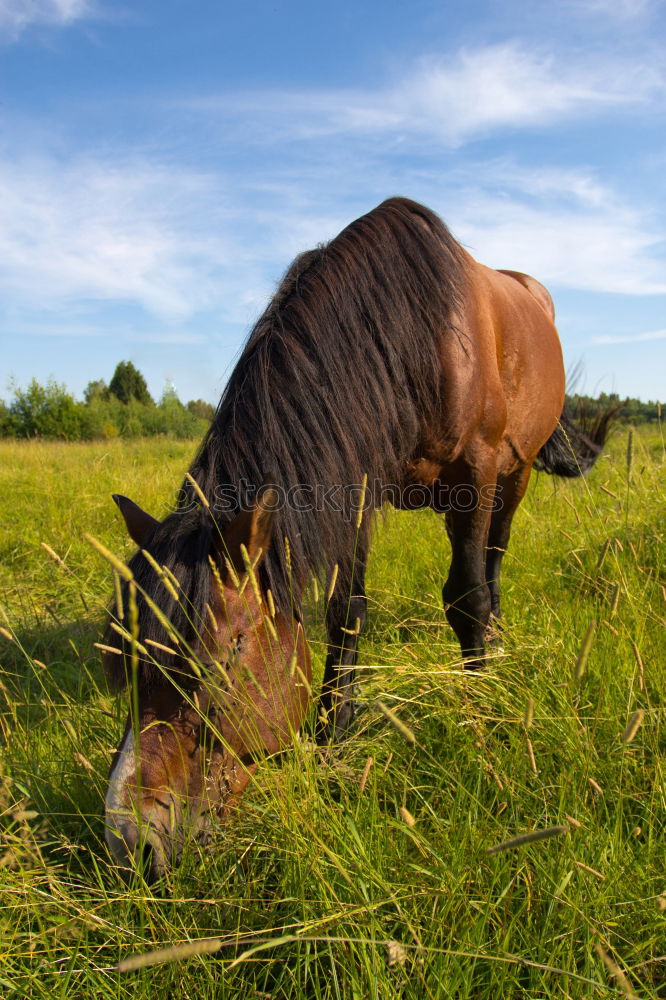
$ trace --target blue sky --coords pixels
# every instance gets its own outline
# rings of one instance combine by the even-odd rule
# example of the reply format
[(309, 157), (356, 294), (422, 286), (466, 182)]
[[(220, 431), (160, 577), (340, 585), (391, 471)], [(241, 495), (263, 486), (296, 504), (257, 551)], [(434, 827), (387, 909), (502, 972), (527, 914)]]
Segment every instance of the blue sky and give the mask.
[(334, 235), (345, 224), (392, 194), (405, 194), (434, 208), (471, 252), (486, 265), (530, 271), (553, 292), (567, 365), (585, 362), (585, 388), (666, 400), (666, 121), (666, 12), (663, 0), (452, 0), (354, 0), (246, 0), (245, 4), (209, 0), (0, 0), (0, 396), (8, 397), (7, 383), (54, 376), (80, 396), (89, 379), (110, 377), (118, 360), (131, 359), (144, 372), (155, 397), (171, 379), (183, 399), (202, 397), (215, 403), (247, 333), (294, 254)]

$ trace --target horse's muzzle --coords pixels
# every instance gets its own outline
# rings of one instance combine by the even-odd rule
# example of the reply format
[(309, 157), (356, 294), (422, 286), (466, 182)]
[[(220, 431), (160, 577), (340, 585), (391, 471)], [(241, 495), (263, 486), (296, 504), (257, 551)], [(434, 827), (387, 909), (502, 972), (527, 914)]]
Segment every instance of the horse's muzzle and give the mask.
[(105, 838), (110, 851), (123, 877), (128, 881), (134, 873), (141, 874), (147, 882), (153, 883), (165, 875), (172, 862), (172, 851), (165, 833), (161, 833), (154, 824), (147, 822), (138, 822), (134, 817), (128, 816), (109, 817), (107, 813)]

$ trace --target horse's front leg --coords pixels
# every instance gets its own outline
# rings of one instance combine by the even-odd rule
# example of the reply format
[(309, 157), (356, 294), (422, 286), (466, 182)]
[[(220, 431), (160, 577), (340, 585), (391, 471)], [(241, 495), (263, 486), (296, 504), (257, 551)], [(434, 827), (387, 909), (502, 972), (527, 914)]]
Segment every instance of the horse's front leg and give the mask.
[(350, 726), (354, 716), (354, 704), (353, 699), (358, 640), (365, 626), (367, 602), (364, 585), (364, 567), (357, 568), (351, 583), (339, 580), (329, 602), (327, 613), (328, 648), (321, 694), (318, 707), (317, 742), (322, 743), (338, 740)]
[(464, 473), (459, 479), (457, 488), (450, 491), (450, 506), (446, 513), (446, 522), (452, 550), (450, 570), (442, 592), (446, 616), (460, 643), (465, 667), (474, 669), (483, 666), (485, 655), (485, 637), (491, 611), (491, 596), (486, 577), (486, 549), (490, 522), (492, 489), (495, 483), (496, 462), (494, 453), (488, 453), (483, 461), (465, 467)]

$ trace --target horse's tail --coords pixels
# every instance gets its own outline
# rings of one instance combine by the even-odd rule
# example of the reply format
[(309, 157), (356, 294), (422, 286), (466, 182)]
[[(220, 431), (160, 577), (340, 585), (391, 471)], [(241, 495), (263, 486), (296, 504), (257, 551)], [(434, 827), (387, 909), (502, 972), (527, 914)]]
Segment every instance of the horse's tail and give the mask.
[(565, 404), (560, 420), (553, 433), (539, 451), (535, 463), (535, 468), (557, 476), (572, 478), (584, 475), (591, 469), (602, 450), (610, 428), (617, 414), (618, 406), (611, 406), (590, 420), (579, 419), (576, 423)]

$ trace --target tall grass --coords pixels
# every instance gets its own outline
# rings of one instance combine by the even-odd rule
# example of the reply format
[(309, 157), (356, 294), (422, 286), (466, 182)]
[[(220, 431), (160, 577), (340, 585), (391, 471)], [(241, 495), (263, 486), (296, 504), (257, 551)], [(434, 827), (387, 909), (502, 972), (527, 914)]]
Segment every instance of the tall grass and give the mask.
[[(305, 734), (290, 753), (262, 765), (234, 823), (219, 827), (213, 844), (188, 849), (167, 893), (152, 890), (138, 878), (128, 887), (117, 878), (103, 843), (102, 804), (111, 751), (118, 743), (128, 703), (106, 692), (95, 649), (112, 586), (106, 565), (82, 539), (87, 531), (120, 555), (131, 551), (109, 493), (119, 490), (162, 517), (191, 457), (192, 444), (164, 441), (76, 445), (0, 443), (0, 704), (3, 745), (0, 778), (0, 997), (147, 998), (162, 994), (190, 998), (488, 998), (666, 996), (666, 890), (664, 784), (666, 645), (665, 471), (662, 438), (645, 431), (634, 431), (629, 464), (626, 432), (620, 432), (585, 483), (535, 478), (518, 514), (503, 572), (504, 654), (481, 674), (464, 673), (439, 597), (449, 558), (442, 520), (430, 512), (389, 513), (378, 521), (368, 578), (369, 626), (361, 648), (361, 711), (347, 741), (334, 751), (318, 751)], [(311, 606), (309, 634), (319, 673), (323, 659), (323, 596)], [(145, 955), (157, 964), (122, 972), (119, 961)]]

